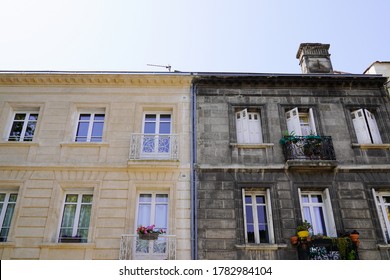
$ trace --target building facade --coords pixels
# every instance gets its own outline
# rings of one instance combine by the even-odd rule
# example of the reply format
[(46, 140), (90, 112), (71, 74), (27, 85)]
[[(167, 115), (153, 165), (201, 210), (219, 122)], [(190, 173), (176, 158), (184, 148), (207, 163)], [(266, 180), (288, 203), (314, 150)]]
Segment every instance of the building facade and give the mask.
[[(168, 73), (66, 73), (2, 72), (0, 76), (0, 171), (1, 227), (0, 259), (191, 259), (190, 224), (190, 79), (188, 75)], [(152, 225), (166, 232), (165, 237), (154, 241), (141, 241), (135, 236), (138, 225)]]
[(335, 237), (354, 230), (360, 232), (359, 259), (390, 259), (390, 226), (389, 221), (390, 183), (390, 142), (389, 101), (383, 86), (386, 79), (379, 75), (335, 74), (330, 60), (329, 45), (317, 44), (301, 44), (297, 54), (303, 74), (227, 74), (219, 73), (197, 76), (193, 82), (196, 99), (196, 147), (197, 233), (197, 254), (199, 259), (298, 259), (297, 248), (290, 244), (290, 237), (296, 234), (296, 227), (306, 219), (313, 225), (312, 234)]

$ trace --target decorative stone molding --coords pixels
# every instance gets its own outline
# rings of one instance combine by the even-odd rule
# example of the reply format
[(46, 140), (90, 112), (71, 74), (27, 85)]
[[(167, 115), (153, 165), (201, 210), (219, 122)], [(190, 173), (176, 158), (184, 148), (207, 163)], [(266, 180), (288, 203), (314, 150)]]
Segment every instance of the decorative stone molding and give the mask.
[(159, 74), (139, 73), (117, 73), (109, 72), (105, 73), (81, 72), (71, 72), (45, 73), (33, 72), (29, 73), (23, 72), (12, 72), (8, 73), (0, 73), (0, 85), (3, 86), (91, 86), (108, 87), (151, 86), (172, 86), (177, 87), (186, 86), (190, 86), (192, 78), (189, 74), (185, 75), (173, 74), (167, 74), (163, 73)]

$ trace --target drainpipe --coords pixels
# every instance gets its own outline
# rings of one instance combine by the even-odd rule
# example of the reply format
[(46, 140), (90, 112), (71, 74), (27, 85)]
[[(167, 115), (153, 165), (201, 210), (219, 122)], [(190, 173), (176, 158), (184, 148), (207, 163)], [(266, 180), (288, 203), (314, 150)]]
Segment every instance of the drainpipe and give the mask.
[(197, 220), (198, 215), (197, 210), (197, 177), (195, 168), (197, 155), (196, 152), (197, 147), (196, 142), (196, 86), (193, 82), (191, 85), (191, 108), (190, 112), (191, 118), (191, 133), (190, 162), (190, 166), (191, 172), (190, 183), (191, 199), (190, 203), (191, 221), (191, 256), (193, 260), (198, 260), (198, 249)]

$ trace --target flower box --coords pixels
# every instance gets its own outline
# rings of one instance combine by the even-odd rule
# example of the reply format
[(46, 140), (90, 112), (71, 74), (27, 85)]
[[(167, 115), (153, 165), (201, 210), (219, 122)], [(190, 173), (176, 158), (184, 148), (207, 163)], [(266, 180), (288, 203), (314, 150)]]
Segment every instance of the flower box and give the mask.
[(144, 240), (157, 240), (159, 235), (159, 233), (139, 233), (139, 235), (138, 233), (139, 239)]

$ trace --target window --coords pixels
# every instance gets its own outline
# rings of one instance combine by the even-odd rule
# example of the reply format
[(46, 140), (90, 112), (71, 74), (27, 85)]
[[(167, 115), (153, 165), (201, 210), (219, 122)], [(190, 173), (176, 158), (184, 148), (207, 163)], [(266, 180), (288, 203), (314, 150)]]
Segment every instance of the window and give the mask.
[(16, 203), (17, 197), (17, 193), (7, 192), (2, 192), (4, 193), (0, 193), (0, 222), (1, 226), (0, 237), (0, 242), (6, 242), (8, 237), (9, 232), (13, 214), (15, 210)]
[(260, 116), (259, 112), (248, 111), (248, 108), (240, 111), (236, 112), (236, 118), (235, 116), (236, 121), (237, 143), (242, 144), (250, 144), (261, 143), (263, 142), (262, 137), (262, 133)]
[(167, 233), (168, 225), (168, 194), (158, 193), (142, 193), (139, 195), (138, 208), (137, 227), (141, 225), (146, 226), (153, 225), (154, 223), (156, 230), (162, 229)]
[(32, 141), (35, 131), (37, 123), (38, 117), (38, 112), (16, 112), (15, 111), (13, 120), (8, 139), (8, 141)]
[(327, 188), (325, 191), (315, 192), (300, 192), (300, 196), (302, 216), (303, 220), (307, 221), (312, 225), (311, 234), (320, 234), (330, 236), (336, 236), (336, 231), (332, 211), (329, 196)]
[(287, 122), (287, 126), (289, 134), (293, 134), (297, 136), (317, 135), (315, 124), (314, 116), (312, 108), (307, 109), (297, 108), (290, 110), (285, 113)]
[(103, 111), (98, 112), (80, 113), (78, 118), (78, 122), (75, 140), (77, 142), (102, 142), (103, 136), (103, 131), (105, 115)]
[(365, 109), (359, 109), (351, 112), (352, 120), (355, 131), (357, 137), (358, 143), (363, 144), (371, 143), (376, 144), (382, 144), (381, 138), (375, 117), (371, 112)]
[(374, 195), (378, 212), (379, 217), (382, 229), (384, 236), (388, 243), (390, 243), (390, 192), (375, 192), (375, 190), (373, 190)]
[(172, 121), (171, 114), (167, 113), (146, 113), (144, 116), (143, 132), (142, 147), (142, 153), (144, 157), (151, 156), (165, 156), (169, 154), (171, 150), (171, 129)]
[(273, 238), (273, 232), (271, 210), (269, 196), (269, 190), (265, 191), (251, 191), (243, 190), (243, 199), (245, 227), (245, 242), (257, 244), (262, 243), (274, 243)]
[(88, 239), (89, 226), (90, 222), (92, 206), (93, 194), (66, 194), (65, 199), (63, 212), (61, 225), (60, 227), (59, 242), (77, 242), (86, 243)]

